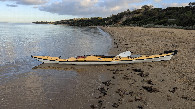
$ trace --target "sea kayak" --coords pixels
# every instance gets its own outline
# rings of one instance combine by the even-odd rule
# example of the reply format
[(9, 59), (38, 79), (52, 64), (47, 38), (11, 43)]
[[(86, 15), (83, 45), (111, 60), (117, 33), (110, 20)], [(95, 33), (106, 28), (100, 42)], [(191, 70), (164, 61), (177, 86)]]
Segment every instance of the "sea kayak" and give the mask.
[(147, 62), (164, 61), (170, 60), (172, 57), (173, 56), (177, 54), (177, 50), (173, 51), (171, 50), (169, 51), (165, 51), (164, 53), (153, 55), (131, 55), (131, 52), (129, 51), (124, 52), (119, 54), (120, 55), (115, 56), (111, 56), (97, 55), (87, 55), (81, 56), (71, 57), (67, 59), (62, 59), (59, 57), (41, 56), (30, 56), (33, 58), (44, 63), (48, 63), (63, 64), (81, 65), (99, 64), (127, 64), (136, 63)]

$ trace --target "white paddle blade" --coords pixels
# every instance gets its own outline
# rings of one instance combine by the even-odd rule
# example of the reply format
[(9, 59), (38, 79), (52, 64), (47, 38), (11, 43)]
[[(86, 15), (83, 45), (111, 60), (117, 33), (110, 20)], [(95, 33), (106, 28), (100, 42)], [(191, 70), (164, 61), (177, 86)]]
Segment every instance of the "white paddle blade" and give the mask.
[(127, 52), (123, 52), (116, 56), (116, 57), (120, 56), (121, 57), (127, 57), (131, 55), (131, 52), (129, 51), (125, 51)]

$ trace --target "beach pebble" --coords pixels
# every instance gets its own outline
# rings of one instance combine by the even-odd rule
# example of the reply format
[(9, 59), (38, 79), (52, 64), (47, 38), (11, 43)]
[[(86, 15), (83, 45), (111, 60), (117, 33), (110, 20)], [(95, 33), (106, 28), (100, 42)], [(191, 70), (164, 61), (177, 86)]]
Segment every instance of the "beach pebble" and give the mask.
[(112, 106), (115, 108), (118, 108), (119, 105), (116, 103), (115, 102)]

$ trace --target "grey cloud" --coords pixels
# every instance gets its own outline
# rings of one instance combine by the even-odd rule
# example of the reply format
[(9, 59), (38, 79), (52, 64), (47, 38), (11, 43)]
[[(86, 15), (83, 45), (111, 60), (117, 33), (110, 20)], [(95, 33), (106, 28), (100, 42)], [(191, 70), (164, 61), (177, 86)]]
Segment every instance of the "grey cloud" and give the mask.
[(29, 5), (41, 5), (49, 2), (51, 0), (0, 0), (1, 1), (12, 1), (17, 3), (15, 4)]
[(39, 5), (44, 4), (48, 2), (48, 0), (17, 0), (17, 2), (15, 3), (26, 5)]
[(5, 6), (12, 7), (18, 7), (18, 5), (12, 5), (8, 4)]
[(168, 3), (163, 3), (162, 6), (166, 8), (167, 7), (177, 7), (188, 6), (188, 3), (174, 3), (166, 4)]
[(161, 2), (163, 0), (153, 0), (156, 2)]
[(35, 8), (39, 8), (36, 6), (32, 7)]
[(131, 3), (136, 3), (141, 2), (146, 0), (105, 0), (105, 1), (100, 3), (101, 6), (111, 7), (116, 6), (125, 6)]
[[(103, 2), (99, 0), (98, 2), (92, 5), (91, 4), (88, 6), (83, 6), (81, 2), (86, 0), (74, 0), (70, 1), (64, 0), (63, 1), (50, 4), (51, 5), (46, 5), (39, 8), (42, 11), (44, 11), (52, 13), (56, 13), (60, 15), (72, 15), (82, 17), (100, 16), (104, 17), (108, 16), (112, 14), (116, 14), (117, 13), (125, 10), (130, 8), (129, 5), (131, 3), (135, 3), (140, 2), (145, 0), (104, 0)], [(89, 2), (90, 0), (88, 0)], [(90, 1), (94, 1), (92, 0)]]
[(84, 7), (79, 4), (80, 3), (74, 2), (70, 2), (66, 3), (62, 3), (56, 4), (55, 3), (50, 5), (41, 7), (40, 9), (41, 11), (45, 11), (53, 13), (56, 13), (62, 15), (76, 15), (80, 16), (85, 15), (91, 15), (96, 13), (100, 13), (97, 10), (97, 8), (100, 8), (98, 7), (94, 8), (95, 7)]

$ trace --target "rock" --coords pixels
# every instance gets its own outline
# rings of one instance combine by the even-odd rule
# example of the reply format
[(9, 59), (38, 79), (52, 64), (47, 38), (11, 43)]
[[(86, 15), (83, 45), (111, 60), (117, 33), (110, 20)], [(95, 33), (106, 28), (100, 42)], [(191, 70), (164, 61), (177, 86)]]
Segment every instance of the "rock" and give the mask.
[(143, 106), (138, 106), (138, 109), (143, 109)]
[(93, 109), (98, 108), (96, 106), (92, 105), (89, 106)]
[(177, 89), (177, 87), (175, 87), (171, 90), (168, 91), (174, 93), (175, 93), (175, 92)]
[(133, 102), (133, 100), (131, 99), (129, 99), (128, 102)]
[(136, 96), (135, 99), (135, 101), (141, 101), (142, 99), (142, 97), (140, 97)]
[(112, 106), (115, 108), (118, 108), (119, 105), (116, 103), (115, 102)]
[(138, 72), (145, 72), (140, 69), (133, 69), (133, 71)]
[(155, 88), (154, 88), (151, 86), (142, 86), (142, 88), (151, 93), (155, 92), (159, 92), (159, 90)]
[(153, 80), (147, 80), (147, 83), (151, 85), (154, 85), (152, 81)]

